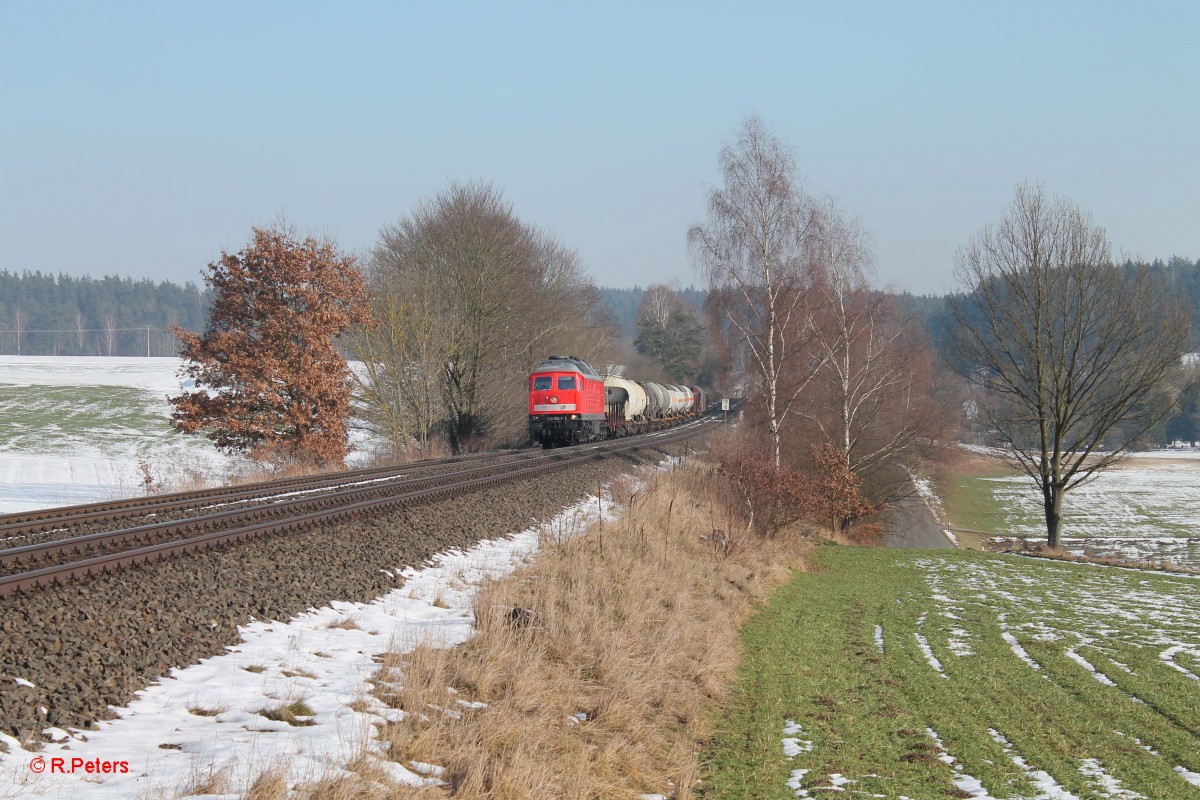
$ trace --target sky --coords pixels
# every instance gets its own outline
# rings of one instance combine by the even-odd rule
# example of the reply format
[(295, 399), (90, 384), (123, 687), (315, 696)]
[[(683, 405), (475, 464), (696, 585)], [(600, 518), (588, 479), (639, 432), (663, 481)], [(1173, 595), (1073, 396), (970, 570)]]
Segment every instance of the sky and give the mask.
[(455, 182), (485, 181), (500, 189), (523, 221), (551, 232), (573, 249), (599, 285), (702, 284), (685, 247), (687, 228), (706, 219), (705, 195), (719, 180), (717, 152), (751, 113), (791, 147), (809, 193), (831, 197), (871, 234), (878, 283), (920, 294), (952, 290), (955, 253), (972, 235), (1001, 218), (1018, 182), (1033, 181), (1079, 205), (1108, 230), (1116, 256), (1200, 258), (1200, 45), (1200, 3), (1194, 2), (396, 2), (0, 2), (0, 269), (200, 281), (205, 264), (248, 243), (251, 227), (284, 219), (302, 232), (334, 237), (344, 249), (366, 254), (388, 226)]

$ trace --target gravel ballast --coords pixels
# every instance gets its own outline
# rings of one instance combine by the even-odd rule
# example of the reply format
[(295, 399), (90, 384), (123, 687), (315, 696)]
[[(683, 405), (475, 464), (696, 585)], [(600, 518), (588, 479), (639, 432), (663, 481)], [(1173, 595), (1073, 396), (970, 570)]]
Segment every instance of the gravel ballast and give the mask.
[(34, 738), (47, 726), (85, 728), (112, 715), (107, 706), (126, 705), (134, 693), (168, 671), (220, 653), (239, 640), (237, 627), (251, 620), (283, 620), (335, 600), (367, 602), (402, 585), (397, 568), (422, 565), (434, 554), (452, 548), (467, 548), (480, 540), (517, 532), (551, 516), (636, 464), (657, 463), (664, 451), (646, 450), (477, 491), (461, 497), (414, 507), (393, 514), (314, 528), (301, 533), (266, 537), (228, 549), (206, 552), (0, 600), (0, 729), (21, 739)]

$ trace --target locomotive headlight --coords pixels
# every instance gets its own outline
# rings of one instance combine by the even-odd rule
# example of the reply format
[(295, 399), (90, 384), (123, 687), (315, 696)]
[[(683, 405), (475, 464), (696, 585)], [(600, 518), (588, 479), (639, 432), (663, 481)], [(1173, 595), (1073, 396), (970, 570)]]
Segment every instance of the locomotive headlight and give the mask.
[(575, 420), (578, 419), (578, 415), (572, 414), (570, 418), (571, 420)]
[(559, 402), (559, 398), (556, 396), (552, 396), (549, 398), (549, 402), (553, 404), (557, 404)]

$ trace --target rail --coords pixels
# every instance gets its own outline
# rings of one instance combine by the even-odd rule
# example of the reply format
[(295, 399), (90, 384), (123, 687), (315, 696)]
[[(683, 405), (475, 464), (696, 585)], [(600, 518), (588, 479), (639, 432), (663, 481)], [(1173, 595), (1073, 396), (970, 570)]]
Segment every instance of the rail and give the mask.
[[(348, 490), (307, 498), (100, 533), (0, 551), (0, 564), (16, 564), (48, 558), (65, 553), (83, 554), (83, 550), (135, 543), (138, 547), (0, 576), (0, 597), (98, 574), (106, 574), (134, 564), (153, 562), (177, 555), (243, 542), (265, 535), (302, 530), (317, 525), (377, 514), (576, 465), (617, 454), (687, 439), (708, 429), (708, 417), (672, 429), (619, 440), (547, 453), (514, 463), (481, 466), (450, 473), (380, 486)], [(198, 534), (145, 545), (147, 540), (191, 533), (198, 528), (204, 529)], [(281, 518), (259, 521), (264, 512)], [(207, 530), (219, 525), (236, 527)]]

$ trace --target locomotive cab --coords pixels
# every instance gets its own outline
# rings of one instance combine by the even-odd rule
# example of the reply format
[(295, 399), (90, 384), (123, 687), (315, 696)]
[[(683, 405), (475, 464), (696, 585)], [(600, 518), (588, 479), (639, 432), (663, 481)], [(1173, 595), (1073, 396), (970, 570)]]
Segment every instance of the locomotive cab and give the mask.
[(531, 371), (529, 392), (529, 439), (546, 447), (592, 441), (605, 438), (608, 432), (605, 420), (605, 391), (604, 380), (587, 362), (572, 356), (553, 356)]

